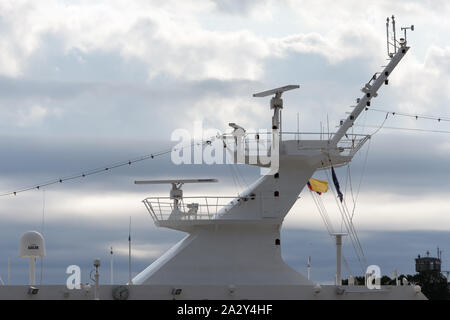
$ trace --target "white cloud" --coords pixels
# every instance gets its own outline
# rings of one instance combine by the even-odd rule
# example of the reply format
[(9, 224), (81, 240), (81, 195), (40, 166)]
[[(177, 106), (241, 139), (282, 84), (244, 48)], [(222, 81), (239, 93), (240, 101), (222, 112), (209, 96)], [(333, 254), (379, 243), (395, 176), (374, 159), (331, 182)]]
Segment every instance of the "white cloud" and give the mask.
[(293, 51), (301, 53), (305, 53), (316, 54), (324, 57), (332, 64), (336, 64), (349, 59), (360, 56), (371, 58), (380, 56), (374, 53), (378, 48), (382, 47), (378, 38), (367, 32), (368, 36), (364, 36), (362, 31), (356, 32), (353, 30), (345, 30), (341, 33), (333, 32), (327, 35), (323, 35), (317, 32), (297, 34), (291, 35), (281, 39), (274, 39), (273, 41), (277, 49), (278, 54), (283, 55), (289, 51)]
[[(401, 111), (409, 113), (442, 116), (449, 116), (448, 107), (450, 100), (450, 46), (442, 47), (433, 45), (427, 49), (424, 61), (419, 61), (413, 53), (409, 56), (413, 48), (408, 53), (403, 66), (399, 67), (392, 76), (392, 80), (390, 84), (395, 87), (395, 97), (397, 102), (393, 111)], [(434, 127), (434, 129), (445, 129), (440, 126), (440, 128)]]
[[(154, 245), (150, 244), (145, 244), (133, 243), (132, 252), (132, 257), (139, 259), (155, 259), (162, 255), (162, 254), (172, 246), (172, 243)], [(121, 243), (112, 244), (114, 254), (116, 254), (124, 256), (128, 256), (129, 248)]]
[(267, 44), (250, 32), (245, 31), (225, 32), (221, 33), (203, 30), (199, 24), (195, 21), (195, 17), (180, 13), (181, 9), (178, 5), (172, 8), (160, 7), (156, 4), (148, 5), (144, 2), (132, 3), (118, 1), (114, 2), (78, 3), (65, 4), (57, 1), (49, 1), (27, 6), (25, 1), (22, 5), (3, 4), (0, 8), (10, 17), (5, 23), (10, 31), (0, 38), (5, 58), (0, 72), (4, 75), (17, 76), (24, 72), (28, 57), (42, 45), (44, 36), (50, 34), (58, 37), (63, 41), (66, 53), (75, 48), (85, 53), (98, 51), (118, 53), (127, 59), (139, 59), (147, 64), (149, 77), (164, 73), (187, 79), (203, 79), (207, 78), (228, 79), (254, 79), (261, 75), (261, 60), (269, 54)]
[[(229, 129), (228, 122), (235, 122), (248, 129), (250, 128), (259, 129), (262, 121), (270, 118), (271, 114), (267, 105), (260, 101), (256, 101), (250, 96), (241, 98), (235, 97), (208, 96), (200, 100), (191, 107), (187, 108), (185, 125), (193, 124), (196, 121), (203, 121), (205, 129), (217, 129), (222, 131)], [(191, 126), (186, 128), (190, 130)]]
[[(450, 204), (444, 194), (437, 191), (434, 195), (427, 194), (423, 195), (414, 194), (414, 196), (391, 193), (383, 193), (380, 189), (375, 192), (362, 192), (359, 197), (353, 222), (357, 230), (387, 231), (404, 230), (425, 230), (446, 231), (450, 230), (450, 216), (446, 214), (450, 209)], [(302, 197), (291, 210), (285, 221), (285, 227), (302, 228), (309, 228), (323, 230), (325, 228), (318, 211), (309, 195), (304, 192)], [(334, 231), (345, 230), (340, 213), (332, 194), (323, 194), (322, 197), (329, 216), (331, 220)], [(351, 210), (352, 206), (350, 201), (348, 205)]]
[(40, 122), (46, 117), (48, 113), (48, 109), (39, 105), (34, 105), (24, 111), (25, 110), (19, 110), (18, 115), (18, 125), (21, 126), (27, 126), (35, 124)]
[(47, 117), (60, 117), (63, 112), (61, 108), (54, 106), (50, 107), (42, 105), (42, 104), (26, 102), (21, 105), (15, 105), (8, 101), (9, 102), (0, 105), (0, 112), (1, 118), (0, 123), (3, 123), (5, 125), (10, 125), (12, 124), (20, 128), (39, 126), (46, 121)]
[[(45, 44), (45, 35), (57, 36), (63, 43), (66, 54), (74, 48), (84, 53), (107, 52), (120, 54), (124, 59), (137, 59), (145, 63), (150, 77), (162, 74), (192, 80), (212, 78), (221, 79), (258, 79), (263, 75), (265, 58), (280, 57), (289, 50), (322, 55), (332, 63), (336, 63), (359, 56), (380, 58), (385, 51), (381, 49), (384, 43), (383, 24), (386, 6), (390, 9), (405, 9), (408, 15), (416, 17), (423, 6), (413, 2), (408, 5), (390, 6), (386, 3), (364, 5), (357, 1), (347, 1), (347, 6), (327, 1), (312, 2), (294, 1), (282, 2), (245, 3), (231, 1), (215, 3), (209, 1), (176, 3), (108, 1), (65, 3), (54, 0), (36, 2), (26, 1), (18, 2), (3, 2), (0, 7), (7, 17), (3, 22), (5, 30), (0, 37), (3, 58), (0, 63), (0, 74), (17, 77), (25, 72), (30, 56)], [(200, 23), (202, 15), (219, 15), (223, 12), (251, 15), (243, 18), (255, 21), (267, 12), (292, 10), (299, 21), (297, 30), (284, 30), (285, 36), (278, 38), (259, 36), (250, 28), (225, 31), (206, 30)], [(268, 22), (277, 28), (276, 22), (268, 18)], [(333, 14), (324, 15), (324, 8)], [(426, 14), (437, 13), (428, 9)]]

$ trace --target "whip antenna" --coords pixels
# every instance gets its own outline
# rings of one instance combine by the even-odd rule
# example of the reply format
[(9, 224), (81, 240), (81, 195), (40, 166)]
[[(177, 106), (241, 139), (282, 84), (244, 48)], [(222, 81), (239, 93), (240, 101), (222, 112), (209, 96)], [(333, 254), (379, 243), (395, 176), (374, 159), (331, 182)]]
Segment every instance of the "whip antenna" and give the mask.
[(130, 215), (129, 226), (129, 238), (128, 236), (129, 248), (129, 280), (128, 284), (130, 285), (134, 284), (132, 282), (131, 262), (131, 217)]

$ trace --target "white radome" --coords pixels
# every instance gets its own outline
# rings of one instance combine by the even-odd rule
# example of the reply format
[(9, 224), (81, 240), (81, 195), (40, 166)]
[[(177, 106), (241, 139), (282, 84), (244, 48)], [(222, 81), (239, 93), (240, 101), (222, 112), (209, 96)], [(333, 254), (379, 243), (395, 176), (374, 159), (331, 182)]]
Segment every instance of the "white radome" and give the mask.
[(43, 238), (42, 234), (36, 231), (29, 231), (24, 233), (20, 239), (19, 244), (19, 257), (27, 258), (34, 257), (38, 257), (42, 258), (46, 255), (45, 244), (44, 238)]

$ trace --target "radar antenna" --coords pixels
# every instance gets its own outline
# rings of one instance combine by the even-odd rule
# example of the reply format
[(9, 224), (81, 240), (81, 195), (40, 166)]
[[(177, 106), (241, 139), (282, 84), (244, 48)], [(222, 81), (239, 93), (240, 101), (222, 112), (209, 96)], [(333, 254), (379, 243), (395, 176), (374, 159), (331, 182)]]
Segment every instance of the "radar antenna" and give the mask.
[(289, 85), (277, 88), (265, 91), (259, 93), (253, 94), (253, 97), (265, 97), (270, 95), (274, 95), (270, 102), (270, 108), (274, 110), (274, 114), (272, 118), (272, 130), (279, 130), (281, 133), (281, 110), (283, 107), (283, 101), (281, 98), (283, 92), (299, 88), (299, 85)]

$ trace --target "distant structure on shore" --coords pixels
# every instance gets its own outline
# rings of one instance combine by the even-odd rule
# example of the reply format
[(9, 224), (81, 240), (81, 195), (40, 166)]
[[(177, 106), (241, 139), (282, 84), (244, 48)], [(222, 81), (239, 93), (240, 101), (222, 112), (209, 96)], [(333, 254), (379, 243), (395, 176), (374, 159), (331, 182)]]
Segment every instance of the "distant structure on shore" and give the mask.
[(438, 247), (437, 252), (437, 257), (430, 257), (430, 253), (428, 250), (426, 253), (426, 257), (422, 257), (419, 255), (415, 260), (415, 264), (416, 262), (415, 268), (416, 272), (430, 271), (434, 271), (441, 272), (441, 260), (442, 252)]

